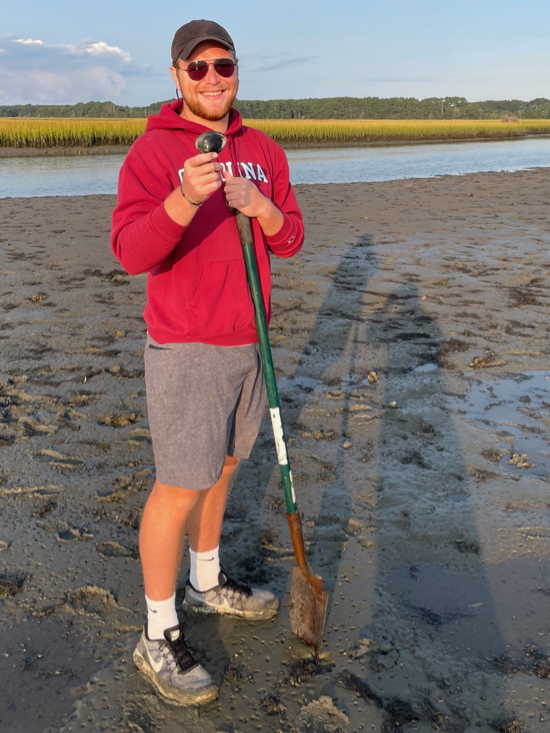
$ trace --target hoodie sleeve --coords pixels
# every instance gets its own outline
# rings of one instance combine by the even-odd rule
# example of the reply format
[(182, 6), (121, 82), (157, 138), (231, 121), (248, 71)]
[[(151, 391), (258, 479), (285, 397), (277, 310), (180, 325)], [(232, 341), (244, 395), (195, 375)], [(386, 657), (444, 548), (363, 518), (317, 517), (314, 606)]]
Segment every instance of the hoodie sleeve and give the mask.
[(182, 239), (186, 228), (171, 220), (164, 207), (164, 201), (174, 188), (165, 169), (156, 156), (148, 155), (146, 160), (141, 154), (140, 146), (136, 145), (128, 154), (120, 171), (118, 186), (118, 202), (112, 216), (111, 248), (125, 270), (132, 275), (148, 272), (166, 259)]
[(284, 216), (284, 222), (282, 228), (274, 235), (265, 237), (270, 250), (276, 256), (285, 258), (293, 256), (301, 249), (304, 239), (304, 228), (302, 214), (297, 202), (290, 180), (289, 166), (284, 151), (276, 144), (272, 143), (274, 149), (273, 202), (282, 212)]

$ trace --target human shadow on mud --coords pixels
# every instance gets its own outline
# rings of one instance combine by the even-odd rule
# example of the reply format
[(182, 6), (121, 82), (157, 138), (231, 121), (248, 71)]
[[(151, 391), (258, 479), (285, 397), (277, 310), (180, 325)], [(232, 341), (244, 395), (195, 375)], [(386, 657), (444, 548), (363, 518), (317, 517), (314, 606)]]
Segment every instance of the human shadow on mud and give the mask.
[(365, 688), (388, 713), (396, 729), (407, 723), (425, 722), (442, 730), (462, 731), (472, 725), (495, 730), (506, 730), (502, 707), (502, 679), (495, 667), (495, 659), (506, 650), (497, 625), (489, 584), (480, 557), (480, 546), (470, 494), (472, 487), (448, 403), (445, 372), (442, 362), (443, 337), (436, 320), (423, 309), (415, 283), (404, 283), (391, 293), (365, 329), (368, 343), (377, 350), (380, 363), (384, 363), (381, 401), (385, 407), (379, 424), (375, 551), (376, 578), (371, 607), (371, 618), (360, 635), (371, 644), (360, 676)]
[[(312, 567), (322, 575), (331, 596), (338, 577), (338, 569), (348, 536), (346, 532), (351, 514), (353, 499), (351, 488), (345, 484), (344, 472), (346, 450), (344, 446), (352, 401), (348, 396), (355, 383), (366, 379), (370, 365), (359, 362), (359, 330), (365, 319), (363, 302), (365, 289), (376, 268), (370, 236), (360, 236), (354, 245), (348, 246), (335, 267), (330, 287), (315, 316), (315, 321), (292, 374), (278, 378), (285, 432), (290, 440), (290, 459), (295, 481), (298, 507), (314, 530), (305, 529)], [(239, 479), (247, 483), (251, 479), (260, 488), (253, 494), (253, 502), (260, 513), (268, 485), (279, 478), (271, 429), (266, 419), (263, 426), (255, 462), (243, 466)], [(268, 563), (268, 554), (259, 552), (250, 560), (248, 569), (259, 581), (273, 576), (273, 564)], [(243, 507), (242, 500), (233, 495), (227, 508), (230, 516), (237, 506)], [(281, 487), (278, 509), (283, 516), (285, 511)], [(326, 395), (329, 391), (336, 397), (327, 404)], [(279, 567), (283, 583), (288, 571)], [(304, 411), (319, 415), (305, 419)], [(310, 506), (305, 502), (308, 496), (314, 498)], [(317, 540), (321, 540), (322, 550), (319, 554)], [(277, 354), (275, 349), (274, 360), (277, 369)], [(253, 511), (249, 503), (247, 512)], [(327, 408), (331, 415), (327, 420)]]

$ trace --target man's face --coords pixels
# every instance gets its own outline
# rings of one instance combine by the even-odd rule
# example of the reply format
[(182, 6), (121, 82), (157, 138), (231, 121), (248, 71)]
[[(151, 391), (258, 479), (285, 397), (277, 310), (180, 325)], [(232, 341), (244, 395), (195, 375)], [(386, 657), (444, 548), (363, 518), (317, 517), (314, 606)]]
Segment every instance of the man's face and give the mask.
[(183, 117), (202, 124), (206, 121), (222, 121), (228, 114), (236, 97), (238, 89), (238, 71), (236, 67), (232, 77), (223, 77), (217, 74), (213, 65), (209, 64), (206, 76), (199, 81), (193, 81), (185, 70), (188, 64), (194, 61), (205, 61), (212, 62), (217, 59), (228, 58), (234, 61), (236, 60), (232, 52), (213, 41), (207, 41), (198, 45), (186, 61), (178, 60), (176, 66), (170, 68), (177, 87), (181, 90), (184, 104), (182, 112)]

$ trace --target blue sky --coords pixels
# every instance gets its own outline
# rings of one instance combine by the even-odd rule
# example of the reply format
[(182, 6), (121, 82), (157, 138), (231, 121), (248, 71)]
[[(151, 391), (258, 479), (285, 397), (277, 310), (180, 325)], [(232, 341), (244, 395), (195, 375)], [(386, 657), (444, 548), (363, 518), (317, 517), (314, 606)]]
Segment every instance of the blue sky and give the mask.
[(171, 43), (175, 29), (192, 18), (207, 17), (225, 25), (235, 41), (240, 64), (240, 99), (274, 99), (343, 96), (416, 97), (462, 96), (469, 100), (550, 98), (550, 15), (548, 0), (463, 0), (455, 4), (437, 0), (395, 0), (391, 3), (349, 0), (345, 3), (279, 0), (275, 2), (220, 2), (213, 0), (189, 12), (186, 3), (102, 0), (85, 3), (29, 0), (8, 5), (2, 9), (0, 31), (0, 104), (72, 102), (109, 99), (120, 104), (143, 105), (173, 97), (174, 91), (169, 71)]

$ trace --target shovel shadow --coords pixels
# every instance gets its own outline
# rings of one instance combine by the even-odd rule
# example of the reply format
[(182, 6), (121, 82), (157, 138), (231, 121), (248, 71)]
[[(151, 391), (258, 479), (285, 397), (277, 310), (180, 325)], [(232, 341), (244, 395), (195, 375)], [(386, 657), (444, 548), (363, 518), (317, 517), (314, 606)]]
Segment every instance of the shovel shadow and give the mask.
[[(471, 494), (473, 489), (448, 401), (445, 370), (440, 358), (443, 337), (436, 319), (423, 307), (416, 285), (412, 281), (397, 287), (371, 319), (366, 332), (368, 342), (386, 358), (381, 381), (383, 410), (379, 428), (374, 540), (375, 570), (369, 619), (360, 634), (370, 647), (358, 668), (382, 707), (392, 716), (397, 708), (408, 711), (410, 720), (428, 725), (444, 720), (449, 730), (465, 730), (470, 725), (482, 724), (497, 729), (502, 716), (502, 685), (494, 663), (506, 650), (498, 625), (489, 580), (484, 566)], [(452, 696), (441, 691), (453, 689)]]

